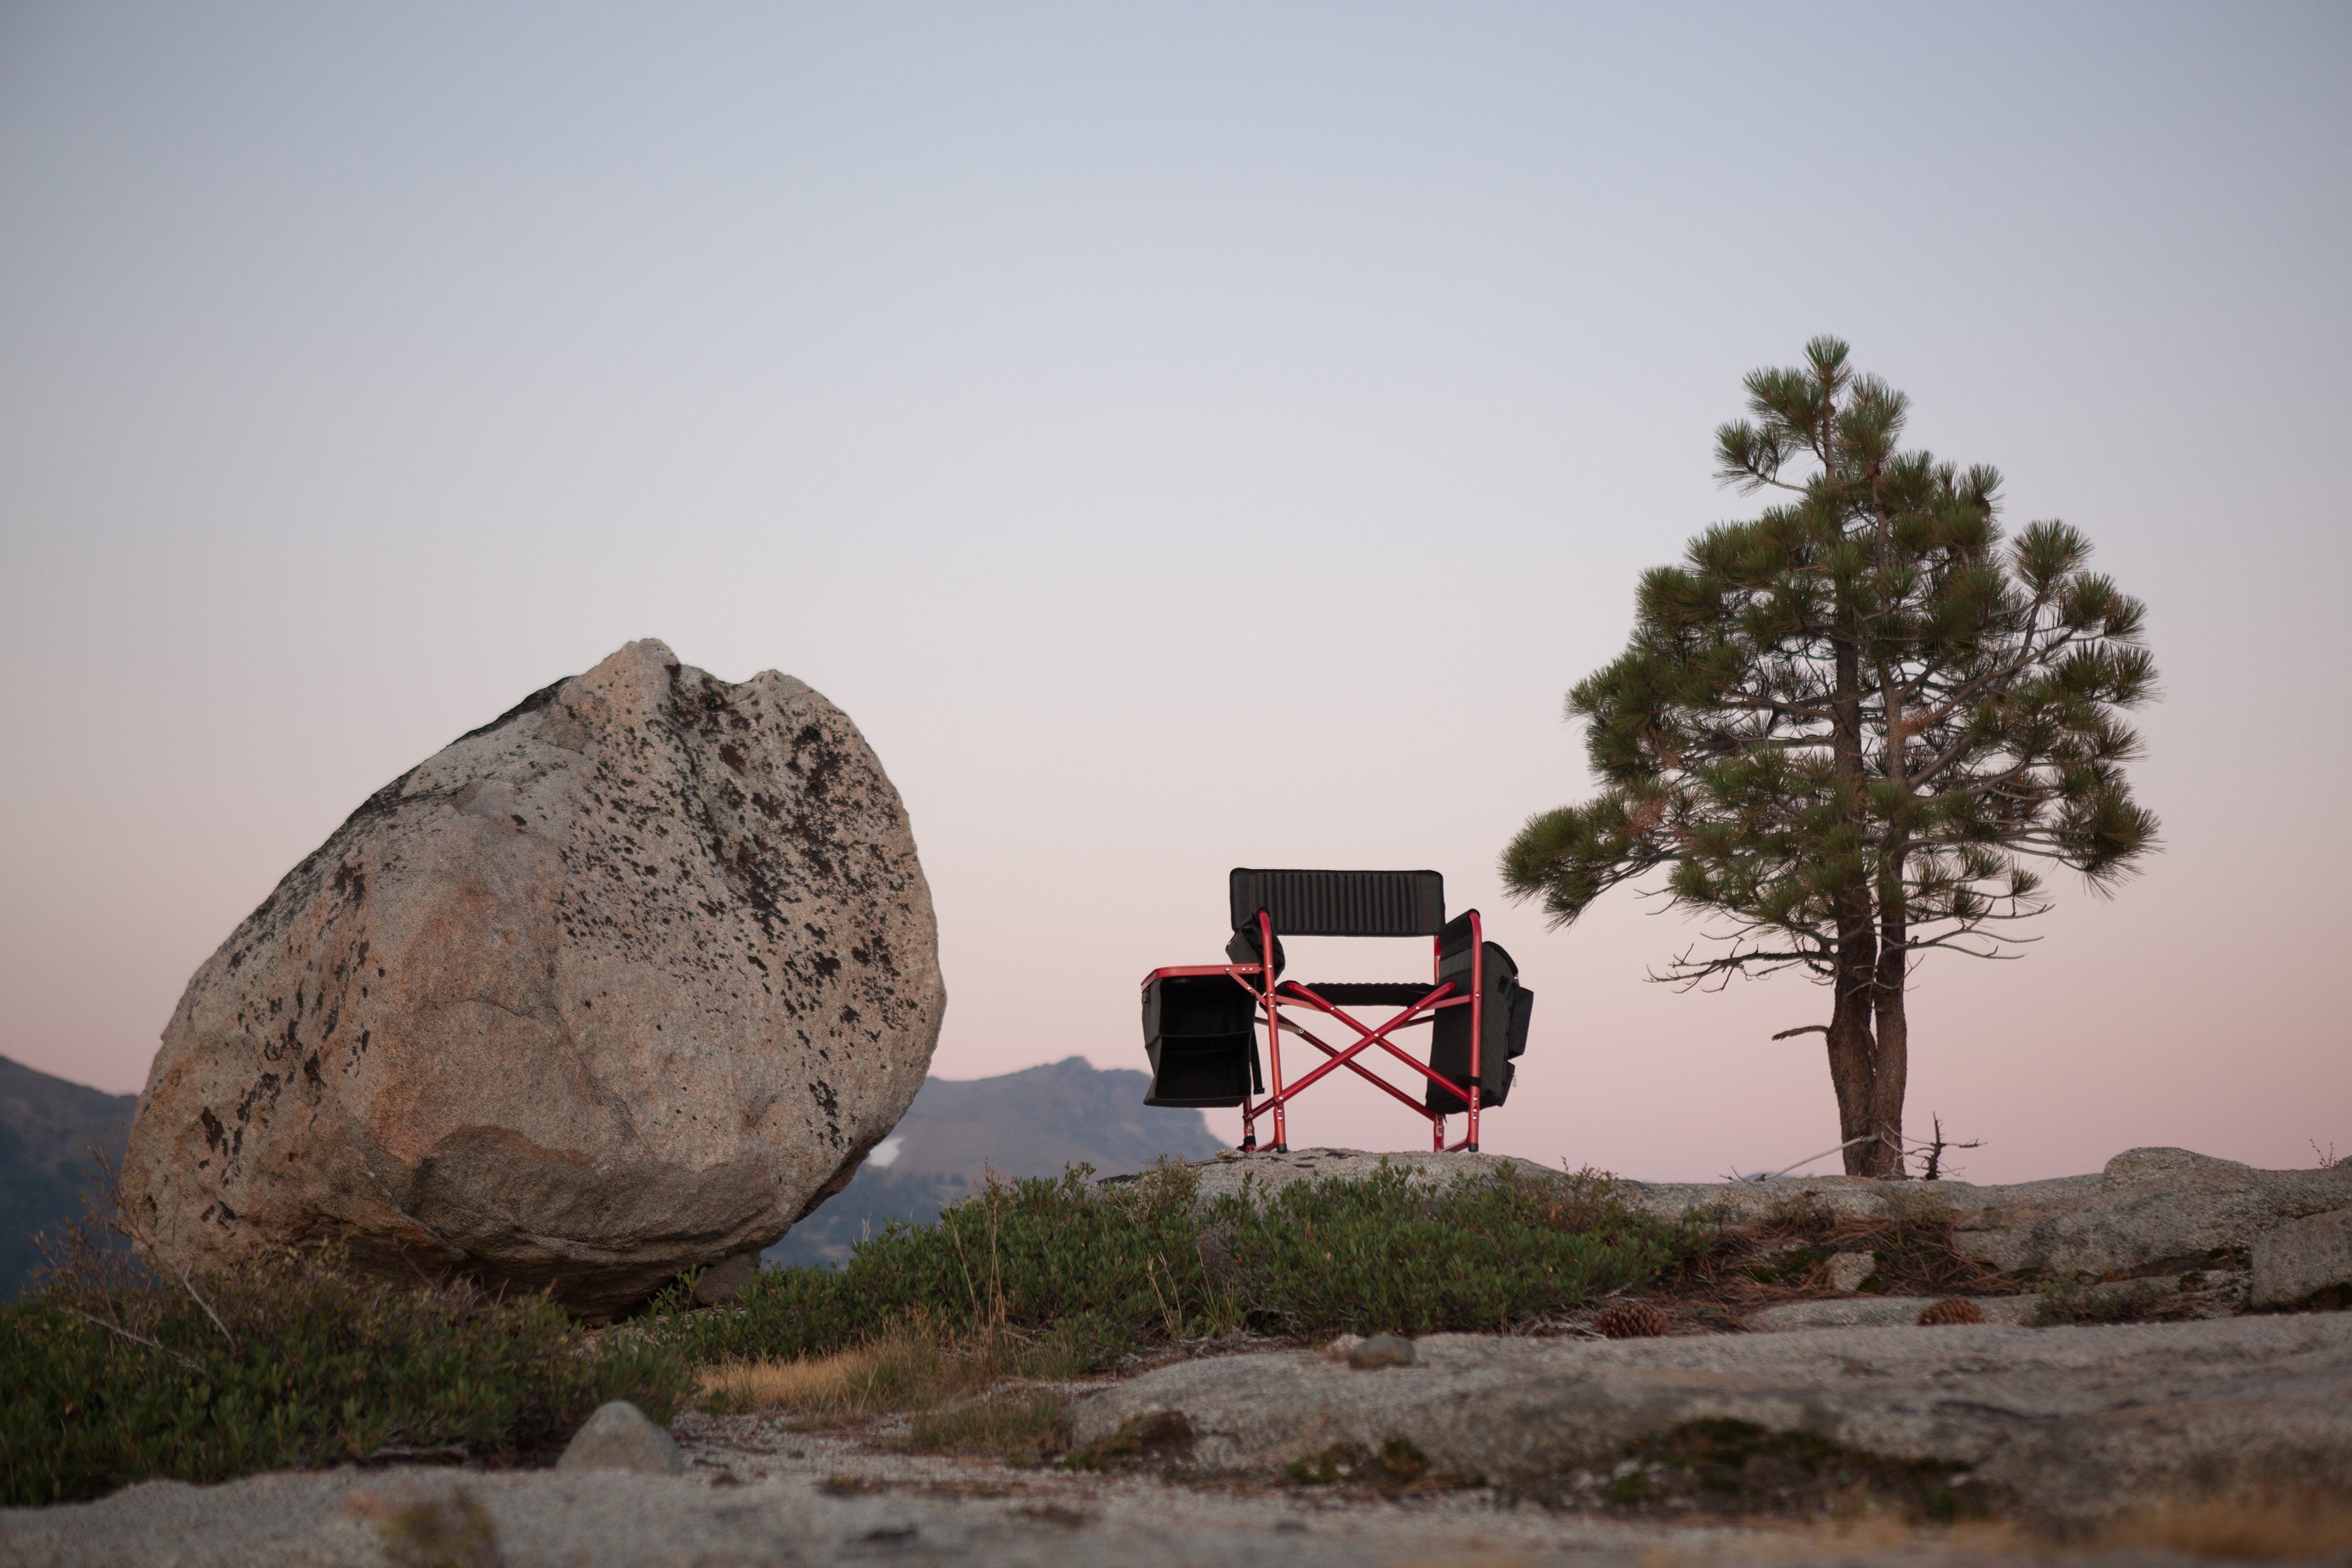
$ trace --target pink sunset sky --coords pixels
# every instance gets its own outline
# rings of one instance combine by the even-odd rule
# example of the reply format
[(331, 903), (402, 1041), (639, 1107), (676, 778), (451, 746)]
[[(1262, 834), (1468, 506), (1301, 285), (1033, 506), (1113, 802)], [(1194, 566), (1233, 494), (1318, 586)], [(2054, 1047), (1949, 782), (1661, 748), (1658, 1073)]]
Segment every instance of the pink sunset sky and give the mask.
[[(1539, 998), (1519, 1089), (1486, 1123), (1487, 1148), (1658, 1179), (1783, 1166), (1837, 1140), (1819, 1038), (1768, 1039), (1827, 1010), (1796, 976), (1687, 996), (1643, 979), (1700, 931), (1620, 892), (1563, 932), (1499, 895), (1495, 858), (1525, 816), (1591, 788), (1562, 693), (1623, 643), (1636, 574), (1751, 503), (1710, 480), (1712, 429), (1741, 413), (1740, 376), (1832, 331), (1914, 400), (1911, 442), (2005, 472), (2008, 521), (2063, 517), (2147, 604), (2164, 685), (2136, 778), (2167, 848), (2111, 902), (2058, 876), (2061, 906), (2020, 963), (1930, 959), (1914, 994), (1911, 1129), (1984, 1141), (1963, 1173), (1993, 1181), (2091, 1170), (2126, 1146), (2171, 1143), (2273, 1167), (2352, 1149), (2345, 982), (2352, 504), (2341, 471), (2352, 400), (2352, 12), (2342, 6), (785, 5), (668, 7), (48, 5), (0, 9), (0, 1055), (110, 1091), (138, 1089), (180, 987), (239, 920), (370, 791), (531, 690), (648, 635), (729, 680), (774, 667), (811, 682), (856, 720), (905, 796), (938, 907), (950, 1006), (933, 1070), (970, 1078), (1068, 1057), (1140, 1068), (1135, 984), (1147, 968), (1217, 957), (1230, 866), (1433, 867), (1517, 957)], [(1294, 1142), (1410, 1149), (1426, 1133), (1365, 1091), (1319, 1092), (1296, 1113)], [(1300, 975), (1408, 978), (1421, 945), (1298, 942)]]

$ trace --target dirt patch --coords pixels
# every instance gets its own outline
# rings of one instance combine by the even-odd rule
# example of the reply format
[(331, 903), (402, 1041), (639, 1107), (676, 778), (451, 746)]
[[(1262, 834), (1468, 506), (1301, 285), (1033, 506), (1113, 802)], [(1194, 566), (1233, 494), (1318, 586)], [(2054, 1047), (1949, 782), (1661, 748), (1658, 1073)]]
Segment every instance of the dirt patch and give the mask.
[[(1885, 1215), (1843, 1214), (1801, 1193), (1780, 1204), (1762, 1220), (1720, 1228), (1712, 1246), (1664, 1278), (1646, 1298), (1694, 1329), (1736, 1330), (1746, 1314), (1765, 1307), (1862, 1294), (1946, 1298), (2011, 1295), (2027, 1289), (2015, 1279), (1960, 1252), (1954, 1242), (1958, 1216), (1936, 1194), (1893, 1196)], [(1857, 1256), (1869, 1258), (1867, 1270), (1843, 1289), (1835, 1279)]]
[(1629, 1445), (1622, 1461), (1567, 1475), (1557, 1484), (1520, 1490), (1536, 1500), (1561, 1509), (1634, 1515), (1769, 1516), (1832, 1517), (1891, 1510), (1911, 1521), (1944, 1522), (1989, 1515), (1993, 1500), (1964, 1478), (1959, 1462), (1896, 1460), (1850, 1449), (1803, 1433), (1776, 1433), (1743, 1421), (1706, 1419)]

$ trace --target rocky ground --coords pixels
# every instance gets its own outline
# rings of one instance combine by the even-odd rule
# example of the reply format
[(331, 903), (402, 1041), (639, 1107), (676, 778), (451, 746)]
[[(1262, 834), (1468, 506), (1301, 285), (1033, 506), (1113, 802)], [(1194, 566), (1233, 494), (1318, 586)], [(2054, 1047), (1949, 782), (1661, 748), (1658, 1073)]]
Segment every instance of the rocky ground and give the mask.
[(2084, 1533), (2138, 1506), (2200, 1490), (2317, 1489), (2352, 1479), (2352, 1313), (2045, 1330), (1995, 1325), (1824, 1329), (1761, 1335), (1707, 1334), (1608, 1342), (1447, 1334), (1422, 1339), (1412, 1365), (1363, 1370), (1335, 1355), (1292, 1352), (1189, 1362), (1131, 1380), (1076, 1405), (1071, 1439), (1079, 1450), (1152, 1438), (1177, 1471), (1296, 1480), (1356, 1473), (1371, 1481), (1467, 1480), (1569, 1509), (1652, 1504), (1660, 1514), (1784, 1512), (1833, 1508), (1843, 1494), (1933, 1516), (1981, 1512)]
[(801, 1433), (761, 1418), (687, 1419), (678, 1427), (689, 1468), (681, 1477), (564, 1470), (484, 1474), (427, 1469), (264, 1476), (210, 1489), (167, 1482), (140, 1485), (99, 1503), (18, 1513), (0, 1521), (0, 1560), (26, 1568), (106, 1563), (181, 1568), (365, 1568), (443, 1563), (456, 1568), (751, 1568), (752, 1564), (961, 1563), (1066, 1568), (1103, 1563), (1393, 1568), (1444, 1563), (1482, 1568), (1665, 1568), (1684, 1563), (2024, 1563), (2180, 1562), (2179, 1552), (2108, 1542), (2060, 1551), (2003, 1526), (1917, 1527), (1873, 1512), (1826, 1524), (1669, 1515), (1627, 1519), (1558, 1509), (1486, 1488), (1350, 1484), (1308, 1487), (1243, 1479), (1194, 1485), (1167, 1476), (1006, 1468), (993, 1462), (919, 1457), (891, 1449), (887, 1431), (853, 1437)]
[[(1641, 1338), (1604, 1338), (1591, 1310), (1518, 1335), (1430, 1335), (1397, 1354), (1361, 1346), (1202, 1346), (1098, 1383), (1069, 1385), (1066, 1462), (1030, 1466), (911, 1452), (903, 1419), (809, 1432), (775, 1415), (679, 1417), (674, 1454), (650, 1428), (634, 1462), (625, 1429), (602, 1460), (639, 1468), (477, 1472), (415, 1468), (259, 1477), (215, 1488), (149, 1483), (92, 1504), (0, 1514), (0, 1563), (723, 1565), (817, 1563), (1505, 1563), (2179, 1562), (2186, 1556), (2352, 1557), (2352, 1313), (2344, 1312), (2352, 1171), (2261, 1173), (2177, 1151), (2132, 1151), (2097, 1175), (2003, 1188), (1824, 1180), (1757, 1186), (1632, 1188), (1632, 1201), (1675, 1215), (1696, 1209), (1746, 1242), (1724, 1268), (1675, 1282)], [(1371, 1158), (1338, 1150), (1211, 1163), (1211, 1189), (1346, 1173)], [(1412, 1157), (1433, 1181), (1492, 1162)], [(1958, 1296), (1963, 1321), (1922, 1325), (1924, 1310)]]

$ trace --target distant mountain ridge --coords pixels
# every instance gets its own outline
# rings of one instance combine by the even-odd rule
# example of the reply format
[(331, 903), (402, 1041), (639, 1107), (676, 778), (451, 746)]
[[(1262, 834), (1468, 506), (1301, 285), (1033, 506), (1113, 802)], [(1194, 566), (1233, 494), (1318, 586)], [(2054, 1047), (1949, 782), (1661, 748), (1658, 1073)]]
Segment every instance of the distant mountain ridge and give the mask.
[[(844, 1263), (855, 1243), (895, 1218), (919, 1225), (983, 1184), (989, 1171), (1008, 1179), (1059, 1176), (1067, 1165), (1084, 1163), (1102, 1176), (1140, 1170), (1163, 1154), (1197, 1162), (1228, 1146), (1212, 1133), (1202, 1111), (1144, 1107), (1148, 1075), (1132, 1069), (1100, 1069), (1075, 1056), (1059, 1062), (974, 1080), (928, 1079), (907, 1113), (847, 1187), (799, 1224), (766, 1255), (767, 1261), (795, 1264)], [(16, 1299), (42, 1258), (31, 1237), (80, 1218), (96, 1173), (91, 1147), (119, 1161), (138, 1097), (104, 1093), (0, 1057), (0, 1301)]]
[(799, 1265), (844, 1262), (862, 1236), (877, 1233), (889, 1219), (928, 1224), (946, 1205), (982, 1187), (990, 1171), (1004, 1178), (1057, 1177), (1068, 1164), (1088, 1163), (1098, 1176), (1139, 1171), (1164, 1154), (1190, 1161), (1205, 1159), (1228, 1146), (1212, 1133), (1201, 1110), (1146, 1108), (1147, 1074), (1132, 1069), (1097, 1069), (1081, 1057), (976, 1080), (929, 1079), (897, 1127), (845, 1190), (802, 1221), (763, 1257), (767, 1262)]
[(0, 1057), (0, 1300), (15, 1300), (42, 1258), (31, 1237), (36, 1232), (53, 1232), (81, 1215), (96, 1173), (92, 1147), (120, 1162), (137, 1096), (110, 1095)]

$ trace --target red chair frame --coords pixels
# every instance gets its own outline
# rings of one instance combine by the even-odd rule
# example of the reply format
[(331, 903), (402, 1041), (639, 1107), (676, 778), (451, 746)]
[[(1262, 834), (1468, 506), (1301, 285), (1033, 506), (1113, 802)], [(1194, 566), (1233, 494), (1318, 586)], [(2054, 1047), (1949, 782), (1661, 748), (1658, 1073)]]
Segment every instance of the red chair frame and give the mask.
[[(1274, 1151), (1287, 1151), (1286, 1111), (1289, 1102), (1340, 1067), (1356, 1073), (1430, 1121), (1434, 1152), (1478, 1151), (1485, 995), (1485, 943), (1479, 912), (1469, 910), (1471, 964), (1467, 994), (1457, 994), (1454, 982), (1435, 979), (1443, 960), (1443, 933), (1432, 937), (1433, 981), (1428, 994), (1374, 1028), (1303, 984), (1276, 980), (1272, 963), (1255, 963), (1163, 967), (1144, 976), (1145, 988), (1160, 977), (1226, 974), (1258, 1002), (1256, 1024), (1266, 1027), (1271, 1093), (1254, 1102), (1244, 1097), (1242, 1150), (1256, 1149), (1255, 1121), (1271, 1115)], [(1441, 1009), (1470, 1007), (1470, 1082), (1459, 1085), (1410, 1054), (1389, 1037), (1396, 1031), (1433, 1022)], [(1357, 1059), (1377, 1047), (1459, 1100), (1467, 1121), (1465, 1138), (1448, 1145), (1444, 1123), (1453, 1111), (1433, 1111)], [(1298, 1037), (1328, 1058), (1296, 1082), (1286, 1086), (1279, 1047), (1285, 1033)], [(1334, 1046), (1281, 1014), (1285, 1005), (1307, 1009), (1352, 1028), (1359, 1037), (1345, 1047)], [(1260, 955), (1276, 952), (1272, 918), (1262, 909), (1256, 915)]]

